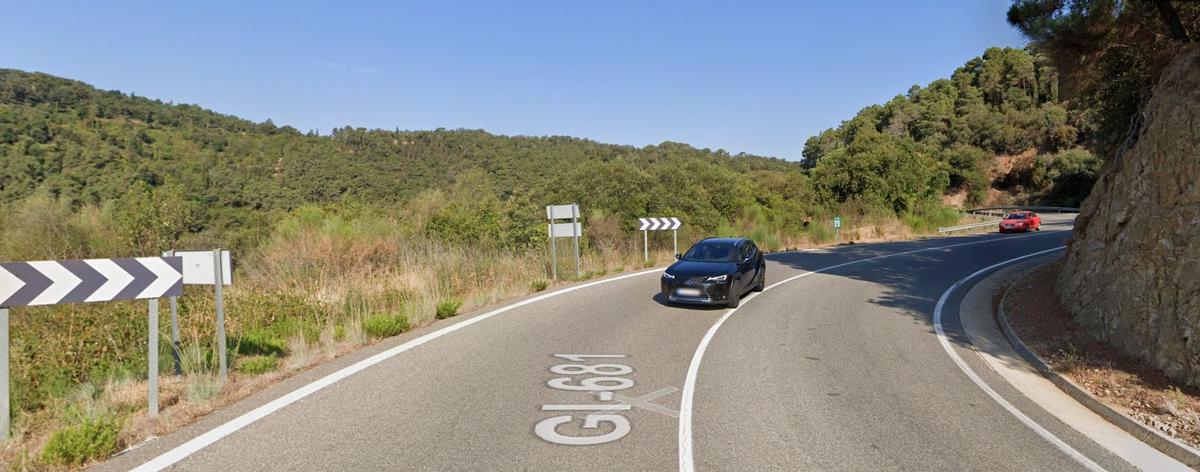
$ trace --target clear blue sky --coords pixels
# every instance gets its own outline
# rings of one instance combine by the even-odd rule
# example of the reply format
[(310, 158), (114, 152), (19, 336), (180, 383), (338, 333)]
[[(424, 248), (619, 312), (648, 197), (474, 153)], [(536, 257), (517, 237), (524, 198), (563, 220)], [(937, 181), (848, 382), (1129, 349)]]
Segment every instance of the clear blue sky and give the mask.
[(96, 86), (179, 103), (194, 103), (226, 114), (324, 132), (342, 125), (392, 129), (478, 128), (504, 134), (580, 136), (611, 143), (645, 145), (671, 140), (709, 148), (798, 159), (805, 138), (852, 116), (857, 110), (948, 74), (989, 46), (1023, 46), (1024, 40), (1004, 22), (1009, 0), (709, 2), (598, 1), (515, 1), (465, 2), (436, 1), (363, 4), (268, 2), (169, 2), (113, 3), (5, 2), (0, 20), (0, 67), (39, 71), (84, 81)]

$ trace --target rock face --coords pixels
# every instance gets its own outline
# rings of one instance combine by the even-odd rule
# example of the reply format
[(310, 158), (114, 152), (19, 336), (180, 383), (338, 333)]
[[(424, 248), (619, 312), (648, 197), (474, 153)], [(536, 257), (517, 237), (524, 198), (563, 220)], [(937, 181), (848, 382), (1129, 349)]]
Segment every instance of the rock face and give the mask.
[(1149, 101), (1143, 133), (1132, 148), (1108, 164), (1081, 209), (1065, 264), (1057, 284), (1057, 298), (1088, 333), (1131, 355), (1154, 364), (1172, 378), (1200, 387), (1200, 46), (1193, 46), (1175, 59), (1160, 78)]

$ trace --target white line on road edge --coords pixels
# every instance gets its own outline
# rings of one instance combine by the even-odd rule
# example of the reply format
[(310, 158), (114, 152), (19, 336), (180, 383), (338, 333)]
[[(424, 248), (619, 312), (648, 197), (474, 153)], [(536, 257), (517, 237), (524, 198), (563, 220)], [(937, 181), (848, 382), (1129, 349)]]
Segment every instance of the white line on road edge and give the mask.
[(958, 281), (943, 293), (936, 304), (933, 317), (934, 327), (940, 344), (956, 365), (981, 389), (990, 397), (1033, 431), (1090, 471), (1102, 472), (1106, 470), (1091, 460), (1027, 416), (1002, 397), (981, 379), (954, 350), (946, 336), (941, 321), (944, 307), (953, 292), (966, 283), (980, 275), (1008, 264), (1064, 249), (1066, 247), (1058, 247), (1052, 249), (1036, 252), (997, 263), (979, 270)]
[[(695, 385), (702, 358), (710, 341), (721, 326), (738, 308), (729, 310), (711, 326), (699, 343), (687, 371), (680, 404), (678, 450), (679, 455), (678, 459), (680, 472), (694, 472), (692, 430), (692, 414)], [(851, 261), (810, 271), (782, 280), (764, 288), (763, 292), (753, 293), (741, 302), (748, 302), (761, 293), (797, 279), (851, 265), (887, 258), (965, 246), (1006, 241), (1028, 237), (1059, 233), (1067, 230), (1058, 230), (1039, 233), (932, 247), (889, 254)]]
[(153, 459), (132, 470), (138, 472), (158, 471), (170, 466), (227, 436), (295, 402), (369, 367), (450, 333), (511, 310), (557, 296), (578, 290), (623, 279), (659, 272), (664, 269), (651, 269), (565, 288), (508, 305), (427, 334), (352, 364), (263, 405), (200, 435)]

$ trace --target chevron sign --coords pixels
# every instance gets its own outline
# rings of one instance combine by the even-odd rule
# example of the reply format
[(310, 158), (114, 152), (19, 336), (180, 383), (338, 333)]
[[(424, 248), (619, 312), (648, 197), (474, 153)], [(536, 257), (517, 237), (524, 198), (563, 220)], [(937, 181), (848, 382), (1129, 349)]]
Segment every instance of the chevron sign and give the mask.
[(182, 257), (146, 257), (141, 258), (69, 260), (0, 263), (0, 307), (4, 308), (84, 302), (95, 302), (134, 299), (148, 299), (182, 295)]
[(678, 229), (681, 225), (679, 218), (672, 217), (670, 218), (639, 218), (641, 225), (638, 229), (643, 231), (650, 230), (673, 230)]

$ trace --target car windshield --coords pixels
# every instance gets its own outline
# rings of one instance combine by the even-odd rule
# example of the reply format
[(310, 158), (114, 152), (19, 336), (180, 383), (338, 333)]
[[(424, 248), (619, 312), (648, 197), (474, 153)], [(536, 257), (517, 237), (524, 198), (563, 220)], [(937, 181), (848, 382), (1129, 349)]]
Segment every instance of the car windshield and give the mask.
[(1011, 213), (1013, 214), (1009, 214), (1004, 217), (1006, 219), (1025, 219), (1029, 216), (1028, 215), (1024, 213)]
[(688, 261), (707, 262), (731, 262), (735, 260), (736, 253), (734, 244), (725, 242), (702, 242), (695, 245), (684, 255), (683, 259)]

